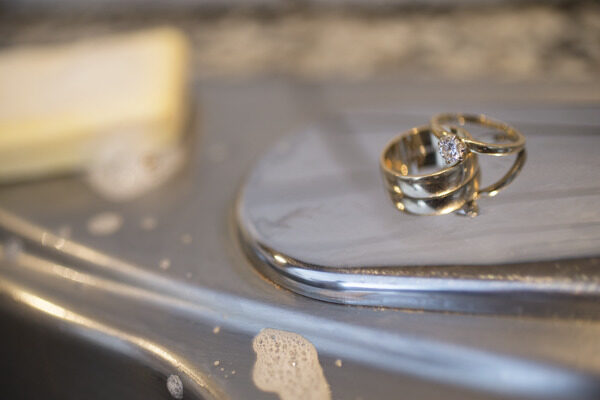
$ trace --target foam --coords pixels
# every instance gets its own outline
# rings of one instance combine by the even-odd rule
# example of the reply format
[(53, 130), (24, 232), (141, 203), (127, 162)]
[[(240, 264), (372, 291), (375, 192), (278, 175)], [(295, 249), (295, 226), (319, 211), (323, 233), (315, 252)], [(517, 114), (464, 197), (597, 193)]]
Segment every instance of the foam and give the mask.
[(318, 359), (318, 354), (315, 347), (307, 340), (296, 333), (272, 329), (264, 329), (253, 339), (253, 348), (257, 355), (257, 359), (254, 365), (252, 377), (255, 384), (260, 390), (276, 393), (281, 400), (305, 399), (310, 400), (327, 400), (331, 399), (330, 389)]

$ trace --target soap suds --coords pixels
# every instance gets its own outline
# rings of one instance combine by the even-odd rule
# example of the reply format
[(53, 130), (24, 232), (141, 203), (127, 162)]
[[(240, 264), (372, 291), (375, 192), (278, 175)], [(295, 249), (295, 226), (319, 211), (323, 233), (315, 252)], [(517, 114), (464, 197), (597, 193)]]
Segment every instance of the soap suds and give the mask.
[(135, 131), (125, 131), (108, 134), (96, 143), (93, 155), (88, 166), (88, 182), (94, 190), (108, 200), (119, 202), (133, 199), (163, 184), (182, 166), (184, 158), (184, 151), (176, 146), (161, 145), (157, 144), (151, 135)]
[(163, 270), (165, 270), (169, 269), (171, 265), (171, 261), (167, 258), (162, 258), (159, 263), (159, 267)]
[(252, 378), (256, 386), (263, 391), (276, 393), (281, 400), (305, 399), (309, 400), (327, 400), (331, 399), (330, 389), (318, 359), (318, 354), (315, 347), (307, 340), (296, 333), (272, 329), (263, 329), (254, 339), (252, 345), (257, 357), (252, 374)]
[(167, 388), (172, 397), (176, 399), (182, 399), (183, 397), (183, 384), (179, 376), (175, 375), (170, 375), (167, 380)]
[(105, 212), (96, 215), (90, 218), (87, 223), (87, 229), (90, 234), (98, 236), (107, 236), (115, 233), (122, 227), (123, 219), (120, 215), (113, 212)]

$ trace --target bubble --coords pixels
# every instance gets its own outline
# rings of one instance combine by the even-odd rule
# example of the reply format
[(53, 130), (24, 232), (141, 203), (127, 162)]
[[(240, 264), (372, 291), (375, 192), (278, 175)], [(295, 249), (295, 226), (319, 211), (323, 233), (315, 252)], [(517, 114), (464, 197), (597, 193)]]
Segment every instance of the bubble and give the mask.
[(92, 189), (107, 199), (113, 201), (127, 201), (137, 197), (161, 185), (172, 177), (183, 165), (184, 151), (177, 146), (158, 146), (154, 143), (142, 132), (128, 132), (122, 131), (106, 136), (98, 144), (88, 166), (87, 180)]
[(179, 376), (175, 375), (170, 375), (167, 380), (166, 384), (169, 392), (173, 398), (178, 399), (182, 399), (183, 397), (183, 384)]
[[(274, 392), (283, 400), (303, 399), (326, 400), (331, 399), (330, 389), (322, 370), (315, 347), (307, 340), (296, 333), (271, 329), (263, 329), (254, 339), (252, 345), (257, 357), (253, 370), (252, 378), (256, 386), (263, 391)], [(299, 358), (298, 354), (306, 353), (305, 357)]]

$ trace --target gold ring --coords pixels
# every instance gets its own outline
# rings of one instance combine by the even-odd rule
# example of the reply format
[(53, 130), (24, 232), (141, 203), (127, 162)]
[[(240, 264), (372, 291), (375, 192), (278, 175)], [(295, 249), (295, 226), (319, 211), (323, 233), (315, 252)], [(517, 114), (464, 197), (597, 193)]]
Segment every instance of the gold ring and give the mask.
[[(482, 114), (445, 113), (441, 113), (434, 116), (431, 120), (431, 126), (433, 131), (440, 140), (444, 139), (448, 144), (450, 150), (453, 150), (453, 143), (459, 146), (463, 145), (469, 150), (476, 153), (494, 155), (500, 156), (512, 154), (523, 150), (525, 146), (525, 138), (518, 130), (503, 122), (492, 119)], [(463, 136), (465, 132), (464, 126), (468, 123), (471, 123), (495, 129), (500, 133), (496, 135), (496, 139), (506, 139), (508, 142), (498, 143), (490, 143), (477, 140), (472, 138), (471, 135)], [(457, 161), (452, 151), (448, 151), (447, 155), (443, 155), (449, 163)], [(458, 144), (454, 139), (460, 138)], [(459, 127), (463, 129), (455, 131)], [(443, 141), (442, 145), (447, 143)]]
[(429, 198), (419, 199), (408, 197), (393, 191), (389, 192), (390, 199), (398, 210), (411, 214), (420, 215), (442, 215), (461, 210), (472, 216), (477, 214), (477, 206), (475, 201), (478, 197), (479, 191), (480, 174), (478, 170), (475, 175), (465, 184), (454, 191), (444, 196)]
[[(414, 198), (423, 199), (444, 196), (454, 191), (472, 179), (478, 170), (477, 155), (470, 153), (454, 166), (448, 166), (437, 151), (438, 139), (428, 125), (413, 128), (400, 134), (387, 144), (381, 156), (380, 165), (387, 187), (393, 192)], [(418, 173), (426, 169), (427, 173)]]
[[(490, 118), (482, 114), (448, 113), (441, 113), (434, 116), (431, 120), (431, 129), (439, 139), (439, 145), (440, 153), (448, 163), (453, 163), (461, 159), (471, 152), (499, 156), (504, 156), (518, 153), (514, 163), (507, 173), (497, 182), (484, 188), (480, 189), (480, 194), (495, 195), (503, 188), (507, 186), (518, 174), (526, 161), (525, 138), (521, 132), (508, 124)], [(490, 143), (474, 139), (464, 127), (469, 123), (491, 128), (498, 132), (493, 137), (500, 142)]]
[[(383, 151), (380, 160), (380, 166), (388, 194), (395, 205), (399, 210), (414, 214), (427, 215), (437, 215), (450, 213), (461, 208), (468, 202), (475, 200), (479, 192), (479, 168), (476, 154), (470, 153), (454, 165), (448, 166), (438, 151), (438, 138), (432, 131), (430, 126), (420, 126), (402, 133), (389, 142)], [(464, 136), (470, 135), (465, 131)]]

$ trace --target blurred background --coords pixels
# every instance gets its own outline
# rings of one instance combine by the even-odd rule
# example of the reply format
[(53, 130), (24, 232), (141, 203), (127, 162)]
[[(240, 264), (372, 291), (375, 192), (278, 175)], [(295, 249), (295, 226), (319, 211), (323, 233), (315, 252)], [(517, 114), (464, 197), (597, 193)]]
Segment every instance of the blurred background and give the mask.
[[(0, 182), (12, 182), (87, 170), (88, 181), (103, 195), (114, 200), (132, 199), (169, 178), (185, 157), (178, 152), (186, 125), (206, 109), (189, 101), (200, 97), (190, 83), (264, 82), (283, 82), (296, 85), (366, 84), (375, 98), (379, 92), (372, 84), (381, 81), (389, 92), (401, 90), (414, 95), (428, 91), (429, 99), (440, 83), (439, 98), (451, 99), (457, 93), (465, 94), (460, 85), (468, 82), (489, 97), (513, 102), (523, 94), (540, 99), (552, 97), (579, 101), (592, 98), (600, 75), (600, 2), (433, 1), (368, 1), (352, 0), (280, 1), (276, 0), (84, 1), (9, 0), (1, 3), (0, 18)], [(315, 102), (304, 98), (304, 112), (322, 114), (324, 106), (306, 107)], [(261, 102), (269, 96), (260, 94), (256, 99)], [(293, 90), (295, 97), (302, 96), (302, 90)], [(361, 99), (356, 93), (346, 98)]]
[(301, 1), (271, 0), (210, 0), (132, 1), (94, 0), (83, 1), (5, 0), (0, 12), (0, 45), (5, 48), (27, 44), (60, 43), (117, 32), (129, 31), (161, 25), (169, 25), (183, 30), (191, 42), (193, 77), (235, 79), (269, 75), (285, 75), (310, 79), (363, 79), (385, 76), (398, 76), (422, 78), (442, 78), (446, 80), (551, 81), (586, 82), (597, 80), (600, 75), (600, 3), (590, 1), (536, 1), (356, 0), (323, 0)]

